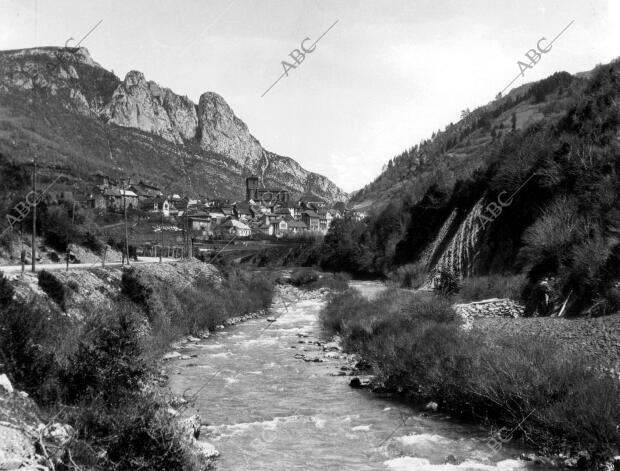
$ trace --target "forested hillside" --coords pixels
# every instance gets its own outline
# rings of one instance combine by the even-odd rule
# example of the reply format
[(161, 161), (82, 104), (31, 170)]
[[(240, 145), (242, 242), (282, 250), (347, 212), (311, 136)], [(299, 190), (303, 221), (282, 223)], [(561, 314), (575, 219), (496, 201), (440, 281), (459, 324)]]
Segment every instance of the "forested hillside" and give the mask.
[(446, 271), (457, 277), (498, 273), (525, 273), (528, 280), (524, 295), (542, 281), (549, 285), (554, 301), (566, 304), (568, 314), (600, 314), (615, 311), (620, 307), (620, 292), (616, 287), (620, 273), (619, 218), (620, 214), (619, 143), (620, 60), (576, 77), (561, 71), (542, 81), (521, 87), (507, 96), (466, 114), (462, 120), (391, 160), (383, 174), (352, 197), (353, 204), (372, 207), (370, 220), (353, 231), (337, 226), (325, 242), (334, 250), (324, 252), (330, 265), (362, 272), (388, 273), (407, 263), (412, 276), (431, 280), (434, 273)]

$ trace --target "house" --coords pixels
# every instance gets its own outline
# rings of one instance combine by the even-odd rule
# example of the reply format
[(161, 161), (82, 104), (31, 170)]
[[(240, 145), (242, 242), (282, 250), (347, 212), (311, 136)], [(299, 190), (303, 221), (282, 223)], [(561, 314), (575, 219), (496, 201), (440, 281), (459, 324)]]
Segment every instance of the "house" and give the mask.
[(269, 225), (278, 221), (278, 220), (283, 216), (274, 214), (268, 213), (262, 215), (259, 220), (261, 221), (262, 225)]
[(234, 219), (228, 219), (221, 224), (215, 227), (214, 232), (217, 236), (224, 237), (234, 236), (239, 237), (249, 237), (251, 234), (251, 228), (247, 225), (241, 222)]
[(162, 213), (164, 217), (170, 216), (170, 203), (167, 198), (146, 198), (140, 202), (140, 208), (144, 211)]
[(233, 211), (236, 218), (243, 221), (249, 221), (255, 217), (257, 213), (254, 207), (248, 202), (242, 202), (236, 203), (233, 207)]
[(104, 197), (103, 193), (96, 188), (92, 193), (88, 195), (86, 199), (88, 208), (105, 211), (107, 208), (107, 199)]
[(218, 225), (222, 223), (226, 220), (226, 216), (224, 213), (220, 211), (216, 208), (211, 208), (213, 209), (209, 209), (208, 213), (214, 223)]
[(274, 233), (274, 226), (270, 224), (262, 224), (258, 226), (261, 233), (268, 236), (272, 236)]
[(280, 218), (274, 221), (270, 224), (273, 226), (273, 234), (277, 237), (281, 237), (286, 233), (288, 232), (288, 223), (284, 218)]
[(363, 221), (367, 216), (366, 212), (360, 211), (359, 212), (354, 210), (346, 210), (344, 214), (345, 219), (350, 219), (354, 220), (358, 222)]
[(295, 235), (300, 234), (308, 230), (308, 229), (305, 223), (301, 221), (295, 220), (289, 220), (288, 223), (288, 233), (291, 235)]
[(128, 189), (132, 191), (137, 194), (140, 200), (152, 198), (162, 197), (163, 195), (162, 191), (157, 187), (146, 183), (141, 180), (138, 184), (132, 184)]
[(309, 232), (320, 232), (320, 217), (316, 212), (312, 211), (303, 211), (301, 218), (308, 228)]
[(330, 226), (333, 219), (332, 215), (330, 211), (322, 207), (317, 213), (319, 216), (319, 228), (321, 233), (326, 234)]
[(107, 203), (107, 208), (113, 211), (121, 212), (125, 209), (129, 210), (138, 208), (138, 196), (133, 191), (109, 187), (110, 188), (105, 189), (103, 195), (106, 199)]
[(326, 234), (328, 230), (329, 226), (328, 225), (326, 216), (322, 215), (319, 215), (319, 231), (324, 234)]
[(192, 211), (192, 213), (188, 215), (189, 226), (191, 230), (194, 230), (206, 232), (211, 232), (211, 228), (212, 220), (211, 216), (205, 211)]
[(72, 202), (74, 201), (74, 192), (73, 187), (66, 185), (53, 185), (45, 194), (44, 198), (48, 204), (59, 204), (65, 202), (65, 201)]

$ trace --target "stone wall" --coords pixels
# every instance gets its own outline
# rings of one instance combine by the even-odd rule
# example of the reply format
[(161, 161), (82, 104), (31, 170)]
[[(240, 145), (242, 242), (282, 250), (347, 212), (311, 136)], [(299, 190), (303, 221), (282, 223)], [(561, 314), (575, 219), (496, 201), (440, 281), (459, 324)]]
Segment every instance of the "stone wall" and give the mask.
[(515, 318), (522, 317), (524, 312), (524, 306), (512, 300), (508, 299), (494, 298), (475, 302), (458, 304), (453, 305), (453, 308), (462, 319), (467, 327), (471, 326), (471, 322), (475, 320), (489, 318)]

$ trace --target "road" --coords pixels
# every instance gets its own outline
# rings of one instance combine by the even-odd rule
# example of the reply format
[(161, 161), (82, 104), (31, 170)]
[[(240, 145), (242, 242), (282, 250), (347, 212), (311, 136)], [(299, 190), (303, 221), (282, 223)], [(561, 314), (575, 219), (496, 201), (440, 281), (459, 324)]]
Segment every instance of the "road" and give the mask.
[[(55, 271), (66, 270), (66, 263), (41, 264), (37, 263), (36, 267), (36, 271), (46, 270), (51, 271)], [(97, 267), (101, 267), (101, 262), (92, 263), (69, 264), (69, 270), (73, 271)], [(22, 268), (21, 264), (19, 265), (14, 265), (0, 266), (0, 272), (9, 274), (14, 273), (20, 273)], [(130, 265), (137, 265), (153, 263), (159, 263), (159, 257), (139, 257), (139, 262), (132, 261)], [(121, 262), (107, 262), (105, 266), (108, 267), (116, 267), (121, 266)], [(177, 259), (169, 258), (163, 258), (162, 261), (167, 263), (177, 261)], [(25, 267), (25, 272), (31, 272), (31, 265), (27, 264)]]

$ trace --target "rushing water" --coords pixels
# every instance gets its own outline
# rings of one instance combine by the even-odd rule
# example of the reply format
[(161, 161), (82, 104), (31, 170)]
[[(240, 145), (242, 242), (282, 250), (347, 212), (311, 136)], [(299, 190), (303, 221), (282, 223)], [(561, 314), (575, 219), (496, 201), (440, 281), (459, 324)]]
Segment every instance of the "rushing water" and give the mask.
[[(277, 300), (270, 313), (277, 321), (270, 323), (265, 319), (252, 320), (218, 332), (203, 343), (190, 345), (186, 353), (197, 354), (196, 359), (175, 361), (171, 366), (171, 387), (176, 394), (199, 392), (194, 407), (209, 424), (203, 435), (219, 449), (218, 469), (223, 470), (432, 470), (499, 470), (524, 469), (524, 464), (514, 459), (522, 452), (506, 442), (497, 453), (488, 445), (489, 435), (484, 429), (460, 424), (447, 417), (415, 410), (393, 398), (379, 396), (368, 391), (349, 388), (349, 376), (337, 376), (345, 361), (333, 353), (323, 362), (308, 362), (294, 356), (299, 353), (313, 359), (324, 349), (312, 342), (322, 339), (318, 316), (325, 300), (314, 294), (299, 293), (294, 302)], [(376, 294), (382, 287), (377, 283), (352, 283), (367, 295)]]

